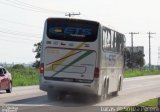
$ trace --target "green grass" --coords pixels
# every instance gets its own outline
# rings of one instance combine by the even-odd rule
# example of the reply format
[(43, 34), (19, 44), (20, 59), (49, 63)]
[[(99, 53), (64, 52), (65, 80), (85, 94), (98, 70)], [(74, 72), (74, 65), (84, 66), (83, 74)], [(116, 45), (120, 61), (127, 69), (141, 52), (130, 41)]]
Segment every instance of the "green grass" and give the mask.
[[(133, 107), (129, 107), (126, 109), (121, 110), (118, 112), (137, 112), (135, 109), (139, 110), (140, 108), (141, 112), (154, 112), (152, 111), (157, 110), (157, 112), (158, 112), (158, 104), (159, 102), (160, 104), (160, 100), (158, 103), (158, 99), (159, 98), (154, 98), (156, 99), (151, 99), (145, 102), (141, 103), (138, 105)], [(147, 109), (153, 110), (151, 111), (147, 111)]]
[(125, 70), (124, 75), (125, 78), (132, 77), (142, 76), (151, 75), (158, 75), (159, 74), (160, 76), (160, 70), (156, 69), (134, 69), (133, 71), (131, 70)]
[(39, 71), (38, 69), (30, 68), (26, 68), (18, 69), (8, 68), (8, 70), (12, 75), (13, 86), (24, 86), (35, 85), (39, 84)]
[[(7, 68), (8, 70), (12, 75), (13, 82), (13, 86), (22, 86), (37, 85), (39, 84), (39, 70), (37, 69), (25, 67), (26, 68), (18, 68), (20, 69), (12, 68)], [(150, 75), (155, 75), (160, 74), (160, 70), (152, 69), (151, 70), (147, 69), (134, 69), (133, 71), (131, 70), (126, 70), (124, 76), (126, 77), (124, 78), (133, 77), (141, 76)]]
[(158, 98), (154, 98), (156, 99), (151, 99), (147, 101), (140, 104), (138, 105), (141, 106), (150, 106), (154, 107), (158, 105)]

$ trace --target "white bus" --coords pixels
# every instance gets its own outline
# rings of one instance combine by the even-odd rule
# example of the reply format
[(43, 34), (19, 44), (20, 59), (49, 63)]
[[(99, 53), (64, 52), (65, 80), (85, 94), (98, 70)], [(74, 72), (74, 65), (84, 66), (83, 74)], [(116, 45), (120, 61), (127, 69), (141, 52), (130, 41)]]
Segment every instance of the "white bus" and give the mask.
[(79, 92), (93, 94), (99, 96), (103, 99), (105, 99), (109, 93), (117, 94), (121, 89), (123, 78), (124, 59), (124, 55), (123, 51), (125, 46), (125, 37), (124, 35), (109, 28), (104, 26), (98, 22), (94, 21), (77, 19), (65, 18), (48, 18), (45, 23), (43, 39), (42, 41), (40, 67), (40, 89), (47, 92), (49, 98), (57, 92)]

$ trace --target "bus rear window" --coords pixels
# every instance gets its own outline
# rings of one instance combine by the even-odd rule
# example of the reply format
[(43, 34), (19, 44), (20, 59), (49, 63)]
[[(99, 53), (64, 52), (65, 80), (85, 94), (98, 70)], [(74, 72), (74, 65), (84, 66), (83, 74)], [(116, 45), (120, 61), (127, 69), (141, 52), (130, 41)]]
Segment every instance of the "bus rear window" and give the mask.
[(91, 21), (80, 20), (70, 19), (48, 19), (47, 22), (47, 36), (51, 39), (61, 40), (70, 41), (77, 41), (88, 42), (92, 42), (96, 40), (97, 39), (98, 29), (99, 23)]

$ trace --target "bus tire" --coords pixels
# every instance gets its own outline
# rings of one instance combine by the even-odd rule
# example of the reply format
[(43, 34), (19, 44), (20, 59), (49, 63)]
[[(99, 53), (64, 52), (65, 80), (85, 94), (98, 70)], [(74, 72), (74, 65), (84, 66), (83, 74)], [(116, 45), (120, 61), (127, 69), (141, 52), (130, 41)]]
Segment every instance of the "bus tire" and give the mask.
[(106, 85), (105, 90), (105, 99), (109, 98), (108, 97), (109, 85), (109, 79), (108, 79), (106, 84), (104, 85)]
[(121, 83), (121, 79), (120, 77), (118, 88), (117, 86), (117, 91), (113, 92), (112, 95), (113, 96), (118, 96), (118, 92), (120, 91)]
[(100, 101), (103, 101), (107, 99), (108, 95), (108, 92), (109, 82), (108, 80), (106, 85), (106, 79), (104, 83), (103, 83), (101, 96), (100, 97)]

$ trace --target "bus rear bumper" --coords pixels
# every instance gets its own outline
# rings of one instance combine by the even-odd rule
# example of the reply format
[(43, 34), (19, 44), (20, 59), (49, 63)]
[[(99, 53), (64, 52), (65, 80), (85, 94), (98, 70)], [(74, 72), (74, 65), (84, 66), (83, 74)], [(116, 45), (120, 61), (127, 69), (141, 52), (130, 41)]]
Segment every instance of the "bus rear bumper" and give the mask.
[(40, 90), (47, 91), (58, 91), (73, 92), (83, 93), (92, 94), (98, 94), (98, 85), (96, 84), (99, 84), (95, 82), (97, 81), (93, 81), (92, 83), (85, 83), (71, 82), (59, 81), (45, 80), (42, 76), (42, 80), (40, 82)]

